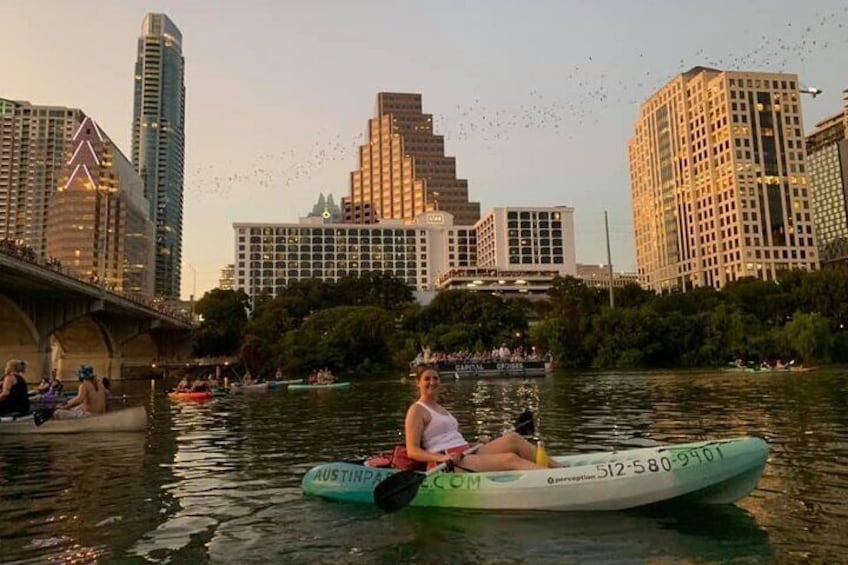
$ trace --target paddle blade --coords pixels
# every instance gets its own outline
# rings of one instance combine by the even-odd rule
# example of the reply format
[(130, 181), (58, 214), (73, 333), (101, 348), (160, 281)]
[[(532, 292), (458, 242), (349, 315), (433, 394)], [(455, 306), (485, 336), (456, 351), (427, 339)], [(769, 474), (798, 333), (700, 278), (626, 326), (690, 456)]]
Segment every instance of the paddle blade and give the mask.
[(375, 504), (385, 512), (394, 512), (408, 505), (415, 497), (420, 486), (426, 478), (426, 474), (421, 472), (411, 471), (401, 471), (390, 476), (379, 483), (375, 488), (373, 494)]
[(33, 415), (33, 419), (36, 426), (41, 426), (45, 422), (51, 419), (54, 413), (54, 409), (42, 409), (34, 412)]
[(525, 410), (517, 419), (515, 423), (515, 431), (522, 436), (533, 436), (535, 433), (534, 414), (529, 410)]

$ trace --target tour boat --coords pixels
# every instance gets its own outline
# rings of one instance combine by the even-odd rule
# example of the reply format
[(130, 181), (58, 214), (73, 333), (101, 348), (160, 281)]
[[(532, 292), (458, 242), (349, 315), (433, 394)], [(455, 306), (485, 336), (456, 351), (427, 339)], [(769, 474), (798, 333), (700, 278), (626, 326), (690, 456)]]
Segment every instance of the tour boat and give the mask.
[(40, 425), (36, 425), (33, 414), (16, 418), (6, 417), (0, 418), (0, 435), (7, 434), (59, 434), (101, 432), (139, 432), (147, 429), (147, 414), (144, 406), (138, 406), (107, 412), (100, 415), (68, 419), (57, 419), (53, 417), (45, 421)]
[[(765, 467), (769, 451), (765, 440), (753, 437), (738, 438), (552, 457), (564, 467), (534, 470), (470, 473), (434, 473), (426, 477), (411, 502), (411, 506), (500, 510), (603, 511), (621, 510), (666, 501), (697, 504), (730, 504), (746, 496), (756, 487)], [(374, 487), (399, 470), (364, 466), (364, 462), (333, 462), (314, 467), (303, 476), (302, 486), (304, 493), (338, 501), (374, 504)]]
[[(488, 359), (483, 361), (440, 361), (431, 363), (442, 375), (455, 377), (456, 379), (479, 378), (539, 377), (543, 377), (551, 373), (553, 369), (552, 363), (540, 359), (530, 360), (521, 360), (517, 361)], [(411, 365), (409, 376), (415, 377), (414, 365)]]

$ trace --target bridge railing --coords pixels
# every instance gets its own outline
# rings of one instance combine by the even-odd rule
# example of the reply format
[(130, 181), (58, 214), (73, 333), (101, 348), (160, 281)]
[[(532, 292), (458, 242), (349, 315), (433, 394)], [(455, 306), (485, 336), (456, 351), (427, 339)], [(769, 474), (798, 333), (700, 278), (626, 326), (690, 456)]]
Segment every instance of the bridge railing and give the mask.
[(195, 324), (190, 316), (171, 308), (157, 300), (148, 298), (136, 293), (127, 293), (112, 287), (94, 277), (87, 277), (77, 271), (62, 265), (60, 261), (53, 257), (43, 258), (33, 249), (20, 240), (15, 240), (4, 238), (0, 240), (0, 253), (50, 270), (55, 273), (65, 276), (87, 285), (101, 292), (111, 294), (116, 297), (128, 300), (140, 305), (154, 310), (188, 324)]

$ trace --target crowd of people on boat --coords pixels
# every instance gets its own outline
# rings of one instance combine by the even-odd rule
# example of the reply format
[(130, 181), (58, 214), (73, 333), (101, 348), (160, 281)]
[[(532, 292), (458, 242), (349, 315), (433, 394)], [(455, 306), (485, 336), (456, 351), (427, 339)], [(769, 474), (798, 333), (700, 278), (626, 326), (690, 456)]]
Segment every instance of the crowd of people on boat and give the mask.
[(57, 369), (52, 369), (50, 376), (43, 377), (37, 386), (34, 394), (44, 397), (52, 396), (57, 397), (63, 392), (64, 384), (58, 378)]
[(512, 350), (504, 343), (499, 347), (493, 348), (489, 351), (475, 351), (461, 350), (453, 352), (431, 351), (429, 347), (424, 346), (410, 365), (426, 364), (443, 362), (456, 363), (516, 362), (543, 360), (547, 362), (551, 360), (551, 353), (540, 355), (535, 346), (528, 349), (520, 346)]
[(311, 385), (317, 384), (324, 385), (332, 384), (336, 382), (336, 378), (328, 368), (317, 370), (311, 372), (306, 382)]
[[(0, 416), (22, 416), (30, 413), (32, 402), (41, 401), (48, 398), (52, 400), (61, 399), (64, 386), (54, 369), (50, 375), (43, 378), (33, 391), (29, 391), (25, 375), (27, 364), (24, 360), (14, 359), (8, 361), (5, 366), (3, 380), (0, 386)], [(84, 364), (80, 366), (76, 373), (80, 383), (76, 395), (58, 404), (49, 416), (58, 419), (68, 419), (86, 417), (105, 413), (107, 409), (107, 401), (111, 394), (111, 383), (108, 377), (98, 377), (92, 366)]]
[(778, 357), (773, 364), (767, 359), (763, 360), (758, 364), (753, 361), (748, 361), (747, 363), (741, 358), (737, 358), (734, 363), (734, 366), (739, 369), (768, 370), (788, 370), (797, 366), (794, 359), (788, 362), (785, 362)]

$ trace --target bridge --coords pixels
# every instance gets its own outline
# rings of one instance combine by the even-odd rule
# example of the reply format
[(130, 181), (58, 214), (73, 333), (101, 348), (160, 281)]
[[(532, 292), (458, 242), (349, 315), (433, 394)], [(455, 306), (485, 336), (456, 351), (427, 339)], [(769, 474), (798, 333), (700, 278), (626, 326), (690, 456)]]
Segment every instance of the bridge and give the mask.
[(98, 375), (120, 378), (132, 367), (150, 367), (159, 360), (177, 361), (190, 358), (191, 320), (155, 307), (151, 302), (110, 291), (100, 285), (82, 280), (72, 272), (31, 257), (18, 256), (0, 250), (0, 360), (23, 359), (28, 363), (27, 380), (35, 381), (55, 370), (61, 380), (75, 380), (76, 369), (83, 363), (91, 365)]

